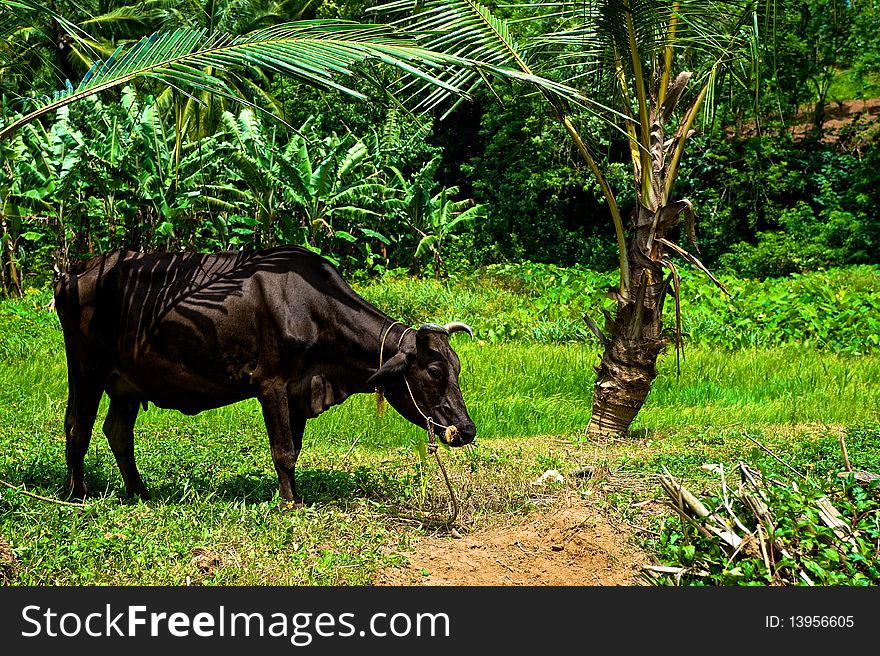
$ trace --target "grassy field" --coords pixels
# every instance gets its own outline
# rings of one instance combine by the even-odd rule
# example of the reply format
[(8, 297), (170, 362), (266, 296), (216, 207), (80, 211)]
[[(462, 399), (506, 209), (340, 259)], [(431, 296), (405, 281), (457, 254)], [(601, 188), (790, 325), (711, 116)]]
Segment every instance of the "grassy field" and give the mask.
[[(297, 482), (311, 505), (299, 513), (282, 513), (277, 509), (276, 480), (258, 406), (251, 401), (190, 417), (153, 408), (141, 414), (136, 429), (136, 451), (142, 474), (154, 497), (151, 502), (126, 502), (114, 459), (99, 428), (106, 402), (86, 461), (87, 481), (93, 494), (83, 509), (43, 502), (11, 489), (0, 490), (0, 537), (10, 545), (16, 561), (4, 571), (9, 584), (367, 584), (378, 567), (393, 563), (423, 529), (393, 519), (398, 511), (447, 512), (446, 493), (431, 460), (423, 467), (415, 448), (424, 436), (392, 411), (378, 418), (372, 396), (361, 395), (309, 422)], [(880, 356), (844, 356), (797, 348), (725, 353), (700, 347), (687, 351), (679, 376), (673, 355), (665, 357), (647, 405), (639, 417), (634, 440), (600, 446), (585, 441), (582, 431), (589, 417), (592, 368), (599, 356), (590, 344), (470, 343), (455, 337), (463, 365), (462, 388), (479, 432), (476, 447), (441, 451), (455, 484), (465, 528), (528, 512), (532, 506), (528, 481), (549, 467), (565, 471), (587, 462), (630, 471), (669, 471), (685, 477), (700, 476), (700, 464), (756, 458), (772, 470), (782, 468), (744, 435), (759, 441), (798, 469), (818, 475), (840, 466), (835, 426), (849, 427), (853, 464), (866, 469), (880, 465)], [(51, 498), (62, 498), (65, 472), (62, 424), (66, 397), (65, 365), (59, 336), (50, 332), (25, 357), (0, 359), (0, 480)], [(606, 500), (624, 511), (639, 495), (617, 493)]]
[[(690, 283), (685, 326), (690, 344), (678, 362), (673, 351), (660, 358), (658, 377), (628, 439), (597, 444), (585, 438), (599, 348), (583, 328), (582, 313), (599, 316), (606, 276), (545, 266), (530, 266), (446, 285), (402, 280), (371, 284), (360, 290), (393, 316), (409, 323), (454, 319), (468, 321), (478, 330), (476, 342), (456, 334), (453, 343), (463, 362), (461, 387), (479, 434), (475, 445), (461, 450), (440, 449), (460, 506), (459, 527), (465, 531), (524, 518), (541, 502), (529, 482), (549, 468), (567, 472), (590, 464), (639, 483), (628, 487), (570, 477), (551, 492), (586, 495), (623, 519), (632, 518), (636, 503), (659, 496), (653, 475), (665, 469), (707, 491), (718, 483), (703, 464), (749, 462), (772, 476), (827, 480), (842, 468), (839, 435), (845, 433), (853, 468), (880, 473), (880, 354), (875, 327), (880, 326), (880, 270), (868, 266), (768, 282), (726, 281), (733, 299), (725, 299), (701, 283)], [(297, 471), (298, 488), (310, 504), (302, 511), (286, 514), (278, 509), (277, 482), (258, 404), (252, 400), (192, 417), (151, 407), (136, 423), (136, 458), (153, 499), (148, 503), (124, 500), (121, 477), (100, 427), (107, 404), (104, 400), (86, 462), (86, 478), (91, 494), (85, 506), (74, 507), (37, 499), (24, 492), (62, 500), (65, 475), (63, 421), (67, 393), (63, 341), (45, 289), (20, 300), (0, 302), (0, 481), (0, 584), (105, 584), (368, 585), (378, 569), (398, 562), (425, 529), (397, 516), (419, 512), (441, 519), (449, 517), (449, 496), (434, 461), (419, 456), (426, 436), (391, 410), (379, 418), (371, 395), (359, 395), (308, 423)], [(648, 531), (635, 536), (646, 550), (671, 549), (658, 539), (663, 516), (636, 517)]]

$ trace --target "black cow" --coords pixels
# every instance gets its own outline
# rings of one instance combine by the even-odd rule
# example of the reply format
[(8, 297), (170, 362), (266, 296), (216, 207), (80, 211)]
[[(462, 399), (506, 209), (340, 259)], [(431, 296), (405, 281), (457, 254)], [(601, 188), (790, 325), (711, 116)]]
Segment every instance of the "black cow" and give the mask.
[(83, 466), (102, 393), (106, 392), (111, 402), (103, 428), (123, 477), (127, 494), (149, 498), (134, 461), (133, 428), (140, 407), (148, 403), (192, 414), (255, 397), (261, 404), (282, 500), (302, 504), (295, 490), (294, 467), (301, 449), (305, 422), (353, 394), (382, 388), (389, 402), (404, 418), (425, 429), (432, 421), (440, 438), (454, 447), (472, 442), (476, 432), (457, 383), (461, 363), (447, 341), (453, 331), (473, 331), (463, 323), (427, 324), (415, 330), (395, 321), (359, 296), (324, 258), (301, 248), (285, 247), (266, 250), (217, 253), (147, 254), (118, 251), (77, 264), (55, 281), (55, 304), (63, 329), (67, 359), (69, 394), (65, 423), (68, 482), (72, 498), (86, 495)]

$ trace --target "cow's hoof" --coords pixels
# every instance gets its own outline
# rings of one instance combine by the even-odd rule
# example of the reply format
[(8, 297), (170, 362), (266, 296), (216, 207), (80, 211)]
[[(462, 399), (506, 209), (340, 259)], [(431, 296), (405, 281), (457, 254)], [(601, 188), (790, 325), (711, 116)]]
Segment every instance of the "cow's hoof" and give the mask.
[(87, 487), (85, 483), (74, 484), (69, 486), (68, 491), (68, 499), (75, 501), (80, 501), (84, 500), (87, 495)]
[(126, 492), (126, 498), (130, 501), (141, 501), (145, 502), (150, 501), (150, 496), (144, 487), (139, 488)]
[(299, 510), (305, 507), (304, 499), (300, 498), (301, 499), (290, 500), (286, 500), (282, 499), (279, 504), (280, 510), (284, 512), (289, 512)]

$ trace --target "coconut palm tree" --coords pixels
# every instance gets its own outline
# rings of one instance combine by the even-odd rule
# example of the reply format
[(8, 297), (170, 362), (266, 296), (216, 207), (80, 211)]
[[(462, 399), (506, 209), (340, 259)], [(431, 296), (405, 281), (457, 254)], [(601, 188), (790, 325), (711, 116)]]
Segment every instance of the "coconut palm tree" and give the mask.
[[(677, 328), (679, 278), (673, 254), (712, 276), (695, 255), (677, 243), (672, 234), (683, 220), (686, 235), (695, 250), (694, 212), (689, 200), (674, 196), (674, 184), (684, 150), (700, 110), (711, 107), (716, 83), (737, 64), (746, 69), (755, 51), (751, 49), (754, 0), (587, 0), (575, 3), (547, 2), (505, 6), (516, 20), (504, 20), (486, 6), (472, 0), (426, 0), (413, 12), (410, 0), (403, 0), (376, 8), (390, 23), (406, 30), (428, 49), (478, 59), (531, 76), (544, 76), (581, 91), (578, 100), (593, 99), (587, 106), (626, 136), (636, 201), (634, 209), (626, 222), (602, 166), (577, 122), (576, 107), (545, 85), (539, 89), (548, 107), (564, 128), (602, 192), (615, 231), (619, 253), (619, 284), (609, 293), (616, 301), (616, 315), (606, 317), (604, 332), (589, 316), (584, 318), (605, 348), (594, 389), (590, 433), (605, 436), (625, 433), (643, 405), (655, 376), (657, 356), (672, 342), (680, 345), (680, 329), (666, 330), (662, 322), (663, 305), (670, 291), (675, 299)], [(485, 81), (472, 70), (458, 69), (448, 73), (444, 80), (470, 90)], [(440, 97), (435, 89), (411, 84), (405, 89), (423, 105), (434, 106)]]

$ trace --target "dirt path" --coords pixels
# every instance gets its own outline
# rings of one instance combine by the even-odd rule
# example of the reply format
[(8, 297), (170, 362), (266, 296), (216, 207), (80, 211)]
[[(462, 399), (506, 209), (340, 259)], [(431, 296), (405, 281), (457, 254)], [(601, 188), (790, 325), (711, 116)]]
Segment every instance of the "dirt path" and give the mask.
[(414, 553), (404, 553), (409, 565), (380, 571), (374, 581), (374, 585), (387, 586), (431, 585), (439, 586), (492, 585), (559, 586), (615, 586), (638, 585), (634, 577), (650, 559), (635, 546), (630, 532), (602, 512), (594, 503), (572, 494), (556, 500), (552, 506), (509, 525), (492, 527), (456, 538), (447, 535), (424, 537), (416, 544)]
[[(850, 141), (857, 136), (852, 134), (848, 138), (840, 131), (845, 128), (850, 128), (856, 124), (860, 125), (865, 137), (869, 134), (870, 126), (875, 125), (880, 119), (880, 97), (866, 100), (854, 100), (842, 102), (829, 101), (825, 111), (824, 131), (822, 140), (827, 143), (835, 143), (842, 139), (846, 142)], [(796, 139), (809, 133), (812, 128), (813, 109), (809, 108), (799, 114), (791, 130)]]
[[(839, 102), (830, 99), (826, 105), (821, 141), (846, 152), (859, 151), (877, 141), (880, 130), (880, 98)], [(810, 105), (800, 110), (794, 120), (786, 129), (796, 140), (803, 139), (811, 134), (813, 127), (814, 106)], [(756, 133), (754, 123), (742, 127), (741, 137), (754, 137)], [(732, 128), (727, 132), (731, 138), (735, 135)]]

